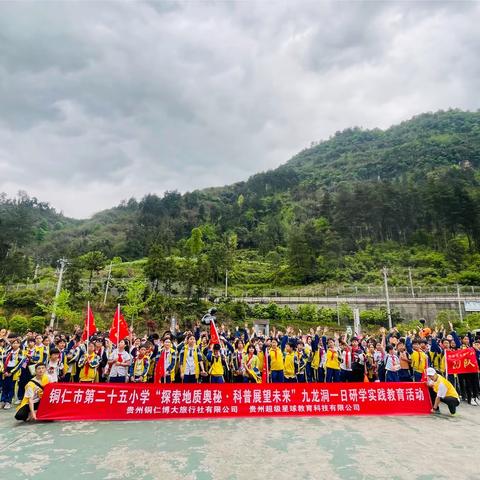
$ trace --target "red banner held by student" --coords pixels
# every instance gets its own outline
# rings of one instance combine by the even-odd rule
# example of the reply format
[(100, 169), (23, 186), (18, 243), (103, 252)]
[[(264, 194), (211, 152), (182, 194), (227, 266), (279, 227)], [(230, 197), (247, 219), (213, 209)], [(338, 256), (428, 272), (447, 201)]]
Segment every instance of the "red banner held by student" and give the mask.
[(289, 384), (285, 383), (249, 385), (235, 384), (171, 384), (167, 385), (102, 383), (98, 384), (52, 383), (46, 385), (37, 415), (38, 420), (147, 420), (192, 418), (296, 416), (357, 415), (407, 415), (430, 414), (431, 402), (426, 383), (373, 383)]
[(447, 369), (448, 374), (477, 373), (478, 373), (479, 369), (474, 348), (469, 348), (451, 351), (452, 350), (447, 350), (445, 353)]

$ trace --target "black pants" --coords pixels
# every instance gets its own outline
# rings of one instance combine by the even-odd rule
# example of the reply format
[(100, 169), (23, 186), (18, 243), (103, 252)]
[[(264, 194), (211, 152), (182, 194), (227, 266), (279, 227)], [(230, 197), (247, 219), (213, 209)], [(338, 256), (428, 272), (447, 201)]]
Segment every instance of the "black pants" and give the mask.
[(350, 376), (350, 381), (359, 383), (364, 381), (364, 370), (362, 365), (362, 368), (353, 368)]
[(17, 396), (19, 400), (22, 400), (24, 396), (25, 392), (25, 388), (28, 382), (33, 378), (28, 367), (24, 367), (26, 368), (21, 368), (20, 379), (19, 377), (18, 385), (18, 389)]
[(471, 403), (472, 399), (478, 396), (478, 373), (465, 373), (463, 374), (459, 374), (458, 376), (460, 383), (460, 387), (462, 398), (467, 400), (468, 403)]
[(195, 374), (191, 375), (184, 375), (183, 382), (184, 383), (197, 383), (197, 379), (195, 375)]
[[(460, 405), (460, 403), (458, 399), (454, 397), (445, 397), (440, 400), (441, 402), (446, 404), (451, 414), (453, 414), (456, 412), (456, 408)], [(432, 405), (433, 407), (437, 395), (432, 388), (429, 388), (430, 398), (431, 396)]]
[[(15, 415), (15, 419), (21, 421), (27, 421), (30, 413), (30, 407), (28, 403), (19, 409), (18, 409)], [(34, 411), (38, 410), (38, 409), (40, 402), (36, 402), (35, 404), (34, 402)]]

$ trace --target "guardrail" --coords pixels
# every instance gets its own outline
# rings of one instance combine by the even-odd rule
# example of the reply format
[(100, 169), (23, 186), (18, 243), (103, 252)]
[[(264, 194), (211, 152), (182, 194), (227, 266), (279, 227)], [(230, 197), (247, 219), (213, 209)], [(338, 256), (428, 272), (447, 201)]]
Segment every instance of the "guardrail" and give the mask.
[[(339, 304), (343, 303), (354, 304), (384, 304), (386, 300), (383, 296), (371, 297), (358, 296), (350, 297), (342, 296), (326, 297), (292, 296), (284, 297), (286, 296), (278, 297), (267, 296), (253, 297), (246, 296), (242, 297), (230, 297), (231, 300), (254, 304), (266, 304), (270, 303), (287, 304)], [(446, 296), (433, 296), (433, 295), (422, 297), (390, 297), (390, 304), (411, 303), (411, 304), (426, 303), (449, 303), (469, 301), (480, 301), (480, 294), (476, 296), (458, 296), (454, 295)]]

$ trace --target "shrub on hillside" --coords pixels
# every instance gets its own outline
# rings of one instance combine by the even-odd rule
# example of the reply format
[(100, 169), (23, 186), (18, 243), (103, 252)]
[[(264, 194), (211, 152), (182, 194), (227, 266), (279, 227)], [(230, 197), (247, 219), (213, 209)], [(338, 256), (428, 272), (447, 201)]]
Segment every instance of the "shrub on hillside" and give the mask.
[(36, 306), (37, 302), (39, 302), (39, 297), (37, 293), (33, 290), (21, 290), (19, 291), (11, 292), (7, 294), (5, 302), (5, 306), (11, 308), (32, 308)]
[(23, 316), (19, 315), (15, 315), (13, 316), (12, 316), (9, 322), (9, 327), (11, 332), (21, 335), (25, 334), (28, 330), (29, 326), (29, 322), (27, 318)]
[(29, 329), (37, 333), (43, 333), (45, 329), (46, 322), (46, 318), (42, 316), (33, 316), (30, 318), (29, 325)]

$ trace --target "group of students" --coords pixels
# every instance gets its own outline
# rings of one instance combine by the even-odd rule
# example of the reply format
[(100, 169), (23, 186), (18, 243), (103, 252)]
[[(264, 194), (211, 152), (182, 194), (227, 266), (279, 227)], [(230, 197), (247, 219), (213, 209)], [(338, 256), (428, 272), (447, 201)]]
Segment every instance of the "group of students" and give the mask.
[[(382, 328), (376, 336), (354, 336), (350, 339), (348, 333), (328, 335), (328, 329), (319, 327), (306, 334), (288, 327), (284, 333), (273, 329), (270, 336), (258, 335), (246, 325), (231, 332), (222, 325), (218, 330), (218, 337), (213, 343), (209, 327), (203, 330), (198, 322), (193, 330), (166, 332), (161, 336), (156, 334), (141, 338), (133, 334), (115, 344), (105, 335), (97, 333), (83, 342), (81, 329), (70, 337), (53, 332), (42, 335), (31, 332), (20, 338), (4, 330), (0, 330), (0, 408), (9, 409), (14, 403), (31, 415), (40, 397), (44, 385), (49, 382), (122, 382), (181, 383), (342, 382), (405, 382), (426, 380), (429, 369), (428, 381), (440, 386), (445, 380), (448, 393), (460, 391), (462, 399), (475, 406), (480, 395), (479, 374), (446, 375), (445, 351), (473, 347), (480, 366), (480, 338), (468, 334), (460, 338), (452, 327), (449, 335), (443, 331), (424, 333), (413, 331), (402, 337), (395, 328), (388, 332)], [(440, 395), (444, 394), (444, 388), (440, 387)]]

